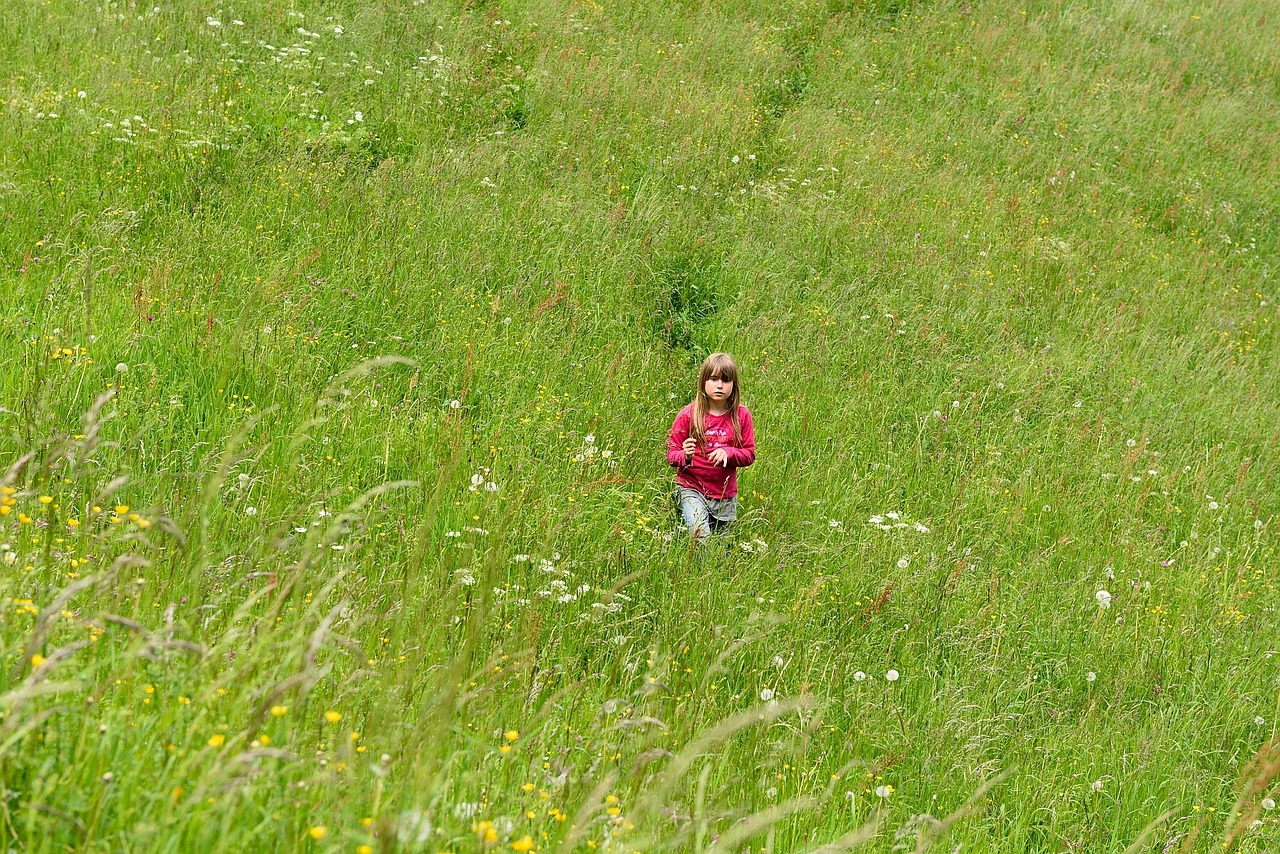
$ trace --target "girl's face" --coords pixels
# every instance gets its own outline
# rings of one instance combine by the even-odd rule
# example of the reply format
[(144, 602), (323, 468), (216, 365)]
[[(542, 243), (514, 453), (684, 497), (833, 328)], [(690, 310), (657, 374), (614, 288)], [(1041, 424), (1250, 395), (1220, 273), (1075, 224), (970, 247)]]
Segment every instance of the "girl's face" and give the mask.
[(711, 377), (704, 382), (704, 392), (714, 405), (719, 406), (726, 404), (733, 392), (733, 382), (720, 377)]

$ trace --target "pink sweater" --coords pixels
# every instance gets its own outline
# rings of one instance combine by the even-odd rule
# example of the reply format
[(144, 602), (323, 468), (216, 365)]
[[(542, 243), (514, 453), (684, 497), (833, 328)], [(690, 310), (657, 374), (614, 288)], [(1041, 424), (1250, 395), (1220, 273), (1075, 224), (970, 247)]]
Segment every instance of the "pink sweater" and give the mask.
[[(689, 404), (680, 411), (671, 428), (668, 440), (668, 463), (677, 468), (676, 480), (678, 485), (697, 490), (710, 498), (729, 498), (737, 495), (737, 468), (751, 465), (755, 459), (755, 441), (751, 416), (746, 407), (740, 406), (738, 412), (741, 429), (741, 441), (735, 444), (732, 418), (729, 413), (718, 416), (707, 413), (704, 425), (704, 434), (687, 466), (682, 446), (692, 429), (693, 404)], [(728, 466), (713, 465), (708, 459), (709, 453), (718, 448), (724, 448), (728, 454)]]

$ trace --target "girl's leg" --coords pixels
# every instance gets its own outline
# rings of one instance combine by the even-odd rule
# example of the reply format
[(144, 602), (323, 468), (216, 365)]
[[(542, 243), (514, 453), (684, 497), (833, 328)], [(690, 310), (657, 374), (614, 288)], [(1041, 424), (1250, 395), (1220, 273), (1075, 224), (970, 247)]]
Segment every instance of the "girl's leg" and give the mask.
[(720, 533), (727, 530), (737, 517), (737, 497), (722, 499), (711, 503), (708, 508), (710, 528), (712, 533)]
[(686, 489), (680, 492), (680, 502), (682, 517), (687, 528), (693, 537), (700, 539), (709, 535), (711, 531), (706, 499), (694, 490)]

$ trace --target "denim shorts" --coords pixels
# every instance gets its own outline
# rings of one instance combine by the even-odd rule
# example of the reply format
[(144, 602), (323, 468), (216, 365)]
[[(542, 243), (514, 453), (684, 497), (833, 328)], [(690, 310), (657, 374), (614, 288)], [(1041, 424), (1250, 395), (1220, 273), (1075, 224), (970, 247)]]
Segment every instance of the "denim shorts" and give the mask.
[(679, 487), (677, 495), (681, 513), (685, 524), (691, 534), (701, 537), (722, 529), (737, 518), (737, 496), (719, 499), (709, 497), (697, 490), (685, 487)]

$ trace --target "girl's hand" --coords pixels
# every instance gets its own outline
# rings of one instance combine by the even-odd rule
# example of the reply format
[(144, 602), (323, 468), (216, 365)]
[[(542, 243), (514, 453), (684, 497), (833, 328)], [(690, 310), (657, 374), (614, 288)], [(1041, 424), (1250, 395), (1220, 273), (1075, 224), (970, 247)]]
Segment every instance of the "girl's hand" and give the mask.
[(727, 451), (723, 448), (717, 448), (711, 452), (708, 456), (709, 461), (714, 465), (719, 465), (727, 467), (728, 457)]
[(687, 437), (681, 446), (687, 460), (691, 459), (696, 449), (697, 443), (695, 437)]

